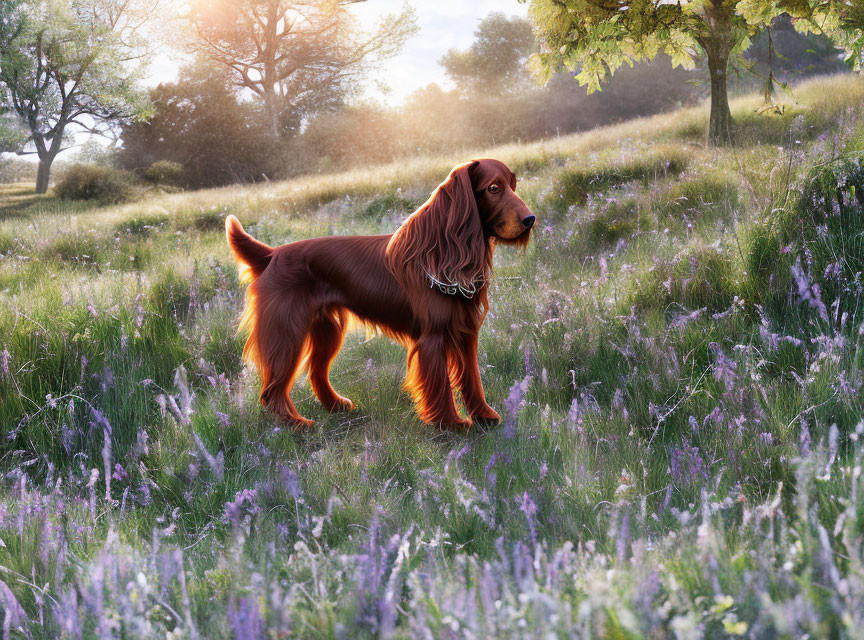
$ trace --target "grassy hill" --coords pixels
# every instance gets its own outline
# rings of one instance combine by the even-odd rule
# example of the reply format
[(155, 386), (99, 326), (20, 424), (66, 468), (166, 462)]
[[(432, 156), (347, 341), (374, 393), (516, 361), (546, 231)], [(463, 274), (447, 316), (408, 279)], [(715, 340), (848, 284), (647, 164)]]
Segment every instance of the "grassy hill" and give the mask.
[(519, 192), (540, 219), (526, 253), (500, 248), (479, 354), (488, 400), (506, 417), (502, 427), (457, 435), (420, 424), (401, 385), (405, 352), (385, 338), (352, 333), (333, 368), (332, 384), (359, 407), (351, 415), (326, 415), (304, 379), (293, 390), (299, 410), (318, 425), (302, 434), (286, 429), (259, 409), (256, 374), (242, 368), (236, 322), (244, 298), (222, 232), (224, 216), (233, 212), (258, 239), (275, 244), (319, 235), (391, 232), (468, 153), (275, 183), (155, 196), (121, 206), (101, 207), (29, 195), (27, 185), (4, 186), (0, 195), (0, 502), (0, 602), (11, 637), (320, 637), (527, 638), (550, 637), (854, 637), (864, 626), (864, 481), (861, 476), (864, 243), (864, 80), (847, 76), (819, 79), (800, 87), (782, 115), (757, 116), (755, 95), (733, 103), (741, 144), (724, 150), (705, 149), (706, 108), (691, 109), (549, 141), (477, 151), (506, 161), (520, 177)]

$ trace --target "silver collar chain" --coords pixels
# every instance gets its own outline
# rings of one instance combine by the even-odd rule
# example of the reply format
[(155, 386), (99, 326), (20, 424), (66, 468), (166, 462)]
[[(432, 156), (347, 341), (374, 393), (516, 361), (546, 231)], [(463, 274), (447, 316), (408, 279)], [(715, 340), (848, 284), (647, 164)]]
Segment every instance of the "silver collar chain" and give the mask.
[(430, 283), (430, 288), (437, 287), (442, 294), (449, 295), (454, 295), (459, 294), (468, 299), (472, 299), (476, 293), (482, 289), (485, 284), (485, 279), (477, 280), (467, 287), (459, 283), (447, 283), (441, 281), (431, 274), (426, 271), (426, 275)]

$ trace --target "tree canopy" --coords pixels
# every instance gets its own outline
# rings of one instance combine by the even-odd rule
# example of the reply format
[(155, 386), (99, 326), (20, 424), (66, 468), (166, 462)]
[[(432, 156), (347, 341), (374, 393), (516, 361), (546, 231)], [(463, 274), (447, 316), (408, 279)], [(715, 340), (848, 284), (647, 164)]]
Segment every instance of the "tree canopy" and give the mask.
[(535, 59), (536, 68), (546, 76), (563, 67), (575, 72), (580, 83), (588, 87), (589, 92), (599, 89), (601, 82), (622, 65), (653, 57), (662, 52), (668, 54), (676, 65), (692, 68), (696, 57), (705, 56), (711, 80), (711, 113), (708, 139), (716, 143), (732, 140), (732, 120), (728, 105), (727, 76), (730, 58), (746, 49), (751, 38), (784, 12), (793, 18), (796, 28), (804, 32), (817, 31), (833, 37), (847, 52), (851, 60), (860, 64), (861, 46), (860, 25), (856, 28), (862, 9), (849, 0), (532, 0), (530, 10), (542, 49)]
[(36, 153), (40, 160), (37, 178), (37, 192), (44, 193), (47, 189), (51, 165), (71, 131), (75, 127), (97, 134), (106, 134), (120, 123), (145, 116), (149, 111), (146, 95), (138, 86), (147, 56), (141, 30), (160, 0), (8, 0), (0, 4), (0, 109), (6, 114), (14, 113), (26, 134), (26, 147), (17, 149), (21, 153)]
[(371, 33), (361, 31), (347, 5), (363, 0), (193, 0), (189, 17), (194, 31), (192, 48), (228, 70), (235, 86), (261, 100), (265, 106), (271, 135), (277, 139), (296, 131), (302, 118), (351, 92), (359, 79), (377, 64), (396, 54), (409, 36), (416, 31), (413, 11), (406, 6), (400, 13), (385, 16)]
[(233, 90), (226, 70), (200, 60), (183, 70), (177, 82), (161, 84), (149, 92), (155, 113), (147, 122), (133, 122), (125, 126), (122, 134), (123, 146), (117, 159), (124, 168), (143, 171), (158, 161), (169, 161), (181, 164), (184, 170), (183, 183), (191, 187), (210, 187), (239, 182), (257, 181), (269, 173), (273, 154), (268, 151), (272, 146), (265, 129), (260, 108), (248, 102), (239, 101)]
[(480, 92), (501, 94), (518, 90), (528, 77), (526, 63), (534, 48), (534, 40), (530, 20), (516, 16), (508, 17), (500, 12), (494, 12), (483, 18), (474, 34), (476, 39), (467, 50), (450, 49), (439, 61), (447, 74), (456, 84), (462, 93)]

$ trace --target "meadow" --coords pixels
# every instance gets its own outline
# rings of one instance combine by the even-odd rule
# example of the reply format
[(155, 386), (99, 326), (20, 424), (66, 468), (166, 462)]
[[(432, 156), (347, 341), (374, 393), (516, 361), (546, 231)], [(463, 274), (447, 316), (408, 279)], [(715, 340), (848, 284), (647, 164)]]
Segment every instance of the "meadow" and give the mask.
[[(149, 192), (130, 204), (102, 206), (31, 195), (32, 185), (0, 186), (0, 605), (4, 638), (548, 638), (853, 638), (864, 630), (864, 414), (861, 394), (864, 353), (864, 79), (846, 75), (800, 84), (782, 113), (759, 115), (757, 95), (732, 102), (740, 144), (719, 149), (705, 148), (706, 107), (688, 109), (566, 137), (273, 183), (180, 193)], [(302, 414), (318, 422), (307, 432), (289, 430), (260, 409), (256, 374), (241, 365), (243, 337), (235, 332), (244, 297), (223, 234), (224, 217), (233, 212), (252, 234), (271, 245), (321, 235), (389, 233), (443, 180), (452, 165), (479, 155), (499, 158), (516, 170), (520, 193), (539, 219), (526, 252), (500, 247), (478, 354), (488, 400), (504, 416), (501, 426), (455, 434), (421, 424), (401, 384), (405, 351), (384, 337), (352, 332), (332, 370), (333, 387), (358, 405), (352, 414), (327, 415), (302, 378), (292, 394)]]

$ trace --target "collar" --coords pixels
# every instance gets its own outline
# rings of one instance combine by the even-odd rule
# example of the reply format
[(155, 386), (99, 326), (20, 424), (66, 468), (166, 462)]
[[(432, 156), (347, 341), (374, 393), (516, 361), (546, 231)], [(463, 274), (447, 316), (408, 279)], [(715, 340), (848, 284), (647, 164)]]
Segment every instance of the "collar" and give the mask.
[(485, 279), (480, 279), (475, 281), (468, 286), (463, 285), (459, 283), (449, 283), (443, 282), (431, 274), (426, 271), (426, 275), (430, 283), (430, 288), (437, 287), (440, 292), (446, 295), (454, 296), (458, 294), (467, 299), (471, 299), (484, 287), (486, 283)]

